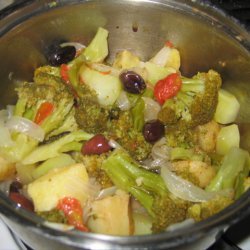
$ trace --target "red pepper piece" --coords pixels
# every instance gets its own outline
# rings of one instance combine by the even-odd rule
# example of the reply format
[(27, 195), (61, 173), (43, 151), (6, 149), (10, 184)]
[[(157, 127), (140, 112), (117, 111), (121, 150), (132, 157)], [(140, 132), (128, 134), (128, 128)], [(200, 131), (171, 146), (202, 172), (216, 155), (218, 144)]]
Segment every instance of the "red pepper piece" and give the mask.
[(49, 102), (45, 102), (41, 104), (37, 112), (35, 119), (35, 121), (34, 121), (36, 124), (40, 124), (53, 112), (54, 106), (52, 103)]
[(102, 135), (101, 134), (97, 134), (85, 143), (82, 148), (82, 153), (87, 155), (96, 154), (100, 155), (101, 154), (107, 152), (112, 149), (111, 148), (109, 144), (108, 145), (108, 140)]
[(76, 198), (70, 197), (66, 197), (58, 201), (57, 209), (63, 211), (67, 219), (69, 224), (74, 226), (77, 229), (81, 231), (87, 232), (89, 231), (87, 227), (83, 224), (83, 211), (82, 207), (80, 203)]
[(172, 42), (170, 41), (166, 41), (165, 44), (166, 47), (173, 48), (174, 46)]
[(62, 64), (60, 68), (60, 73), (63, 80), (67, 83), (69, 83), (69, 77), (68, 72), (69, 68), (67, 64)]
[(159, 80), (156, 84), (154, 90), (154, 96), (158, 102), (162, 105), (166, 100), (176, 96), (182, 85), (182, 81), (180, 75), (177, 73), (172, 73), (163, 79)]

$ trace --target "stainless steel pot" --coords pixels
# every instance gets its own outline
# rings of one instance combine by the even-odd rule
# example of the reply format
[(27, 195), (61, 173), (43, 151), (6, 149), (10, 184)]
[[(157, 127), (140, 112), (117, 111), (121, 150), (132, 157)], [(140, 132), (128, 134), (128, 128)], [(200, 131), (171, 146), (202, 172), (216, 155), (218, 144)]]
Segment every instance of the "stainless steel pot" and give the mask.
[[(7, 12), (0, 12), (0, 83), (0, 108), (14, 102), (16, 97), (13, 90), (21, 80), (31, 80), (33, 71), (37, 66), (47, 63), (44, 54), (48, 45), (57, 40), (79, 41), (83, 43), (88, 43), (94, 35), (99, 25), (109, 29), (110, 61), (119, 49), (132, 48), (142, 59), (146, 59), (159, 49), (166, 40), (171, 40), (180, 50), (182, 58), (182, 72), (186, 75), (191, 75), (199, 71), (205, 71), (212, 68), (220, 72), (223, 78), (223, 87), (234, 93), (238, 98), (241, 104), (240, 114), (237, 119), (241, 133), (241, 147), (250, 151), (250, 42), (250, 34), (234, 20), (215, 8), (201, 1), (183, 0), (176, 1), (171, 0), (66, 0), (51, 1), (47, 0), (25, 1)], [(121, 237), (75, 232), (62, 232), (46, 227), (39, 218), (15, 206), (4, 194), (0, 192), (0, 211), (5, 222), (22, 240), (34, 249), (177, 249), (205, 249), (214, 242), (217, 233), (250, 214), (249, 190), (240, 199), (220, 213), (206, 220), (183, 229), (154, 235), (129, 237)]]

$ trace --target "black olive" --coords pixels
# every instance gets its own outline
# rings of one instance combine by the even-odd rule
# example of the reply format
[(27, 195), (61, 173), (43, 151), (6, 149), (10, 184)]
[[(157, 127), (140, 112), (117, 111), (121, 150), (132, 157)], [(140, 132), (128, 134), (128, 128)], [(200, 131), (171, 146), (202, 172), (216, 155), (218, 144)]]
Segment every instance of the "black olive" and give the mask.
[(74, 59), (74, 58), (76, 54), (76, 50), (74, 46), (67, 46), (63, 47), (57, 46), (59, 47), (55, 47), (53, 51), (51, 51), (47, 58), (49, 63), (53, 66), (60, 66), (61, 64), (65, 64), (69, 62)]
[(120, 74), (120, 79), (123, 84), (124, 88), (127, 92), (135, 94), (139, 94), (143, 92), (143, 91), (146, 87), (146, 85), (142, 77), (136, 73), (132, 71), (127, 71)]
[(152, 120), (145, 123), (143, 129), (143, 133), (145, 140), (151, 143), (153, 143), (160, 139), (160, 138), (164, 136), (165, 128), (164, 130), (164, 125), (158, 120)]

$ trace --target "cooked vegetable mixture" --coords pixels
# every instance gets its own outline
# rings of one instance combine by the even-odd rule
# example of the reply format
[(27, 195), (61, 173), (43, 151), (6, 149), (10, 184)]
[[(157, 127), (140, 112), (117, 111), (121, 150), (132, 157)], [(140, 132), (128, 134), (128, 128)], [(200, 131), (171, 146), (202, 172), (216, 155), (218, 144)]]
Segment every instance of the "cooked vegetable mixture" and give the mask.
[(108, 31), (100, 27), (88, 47), (72, 42), (54, 46), (48, 57), (48, 65), (36, 68), (32, 82), (25, 82), (16, 89), (18, 98), (16, 104), (0, 111), (0, 172), (1, 190), (5, 189), (8, 196), (22, 208), (28, 209), (45, 219), (46, 225), (55, 225), (62, 230), (76, 229), (81, 231), (116, 235), (135, 235), (156, 233), (170, 229), (176, 223), (191, 223), (205, 219), (217, 213), (240, 197), (249, 187), (249, 177), (250, 161), (249, 153), (239, 147), (240, 137), (238, 126), (234, 123), (240, 108), (239, 102), (232, 94), (222, 88), (222, 81), (219, 73), (211, 69), (207, 72), (199, 72), (191, 78), (183, 76), (180, 71), (180, 53), (171, 42), (166, 42), (156, 55), (146, 62), (141, 61), (139, 57), (127, 50), (117, 53), (112, 65), (106, 64), (105, 59), (108, 55)]

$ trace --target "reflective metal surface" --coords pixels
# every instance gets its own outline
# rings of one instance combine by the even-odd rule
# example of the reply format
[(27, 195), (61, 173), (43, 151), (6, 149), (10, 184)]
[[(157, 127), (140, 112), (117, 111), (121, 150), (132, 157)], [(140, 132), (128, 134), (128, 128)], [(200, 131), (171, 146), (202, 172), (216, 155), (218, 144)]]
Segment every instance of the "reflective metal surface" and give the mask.
[[(236, 22), (219, 11), (206, 4), (199, 1), (179, 0), (99, 0), (79, 1), (61, 0), (56, 1), (40, 0), (16, 9), (6, 16), (0, 12), (0, 16), (5, 16), (0, 22), (0, 86), (0, 108), (15, 101), (14, 88), (23, 80), (31, 80), (33, 70), (38, 66), (46, 63), (44, 54), (48, 46), (56, 40), (78, 41), (87, 44), (95, 34), (97, 27), (102, 26), (109, 30), (110, 61), (119, 50), (127, 48), (135, 51), (144, 61), (158, 51), (166, 40), (171, 40), (180, 51), (182, 58), (182, 71), (184, 75), (191, 75), (199, 71), (206, 71), (211, 68), (219, 71), (222, 75), (224, 87), (234, 93), (240, 101), (241, 105), (240, 115), (237, 120), (242, 134), (242, 147), (250, 150), (250, 51), (250, 34)], [(34, 249), (81, 249), (125, 249), (129, 248), (138, 249), (160, 249), (172, 248), (199, 249), (208, 247), (215, 239), (216, 234), (227, 226), (237, 221), (249, 213), (249, 191), (239, 200), (221, 213), (205, 221), (192, 226), (187, 230), (183, 230), (142, 237), (116, 237), (92, 234), (82, 234), (78, 232), (61, 233), (44, 227), (39, 219), (26, 212), (18, 210), (0, 193), (0, 201), (1, 211), (5, 216), (5, 220), (18, 235)]]

